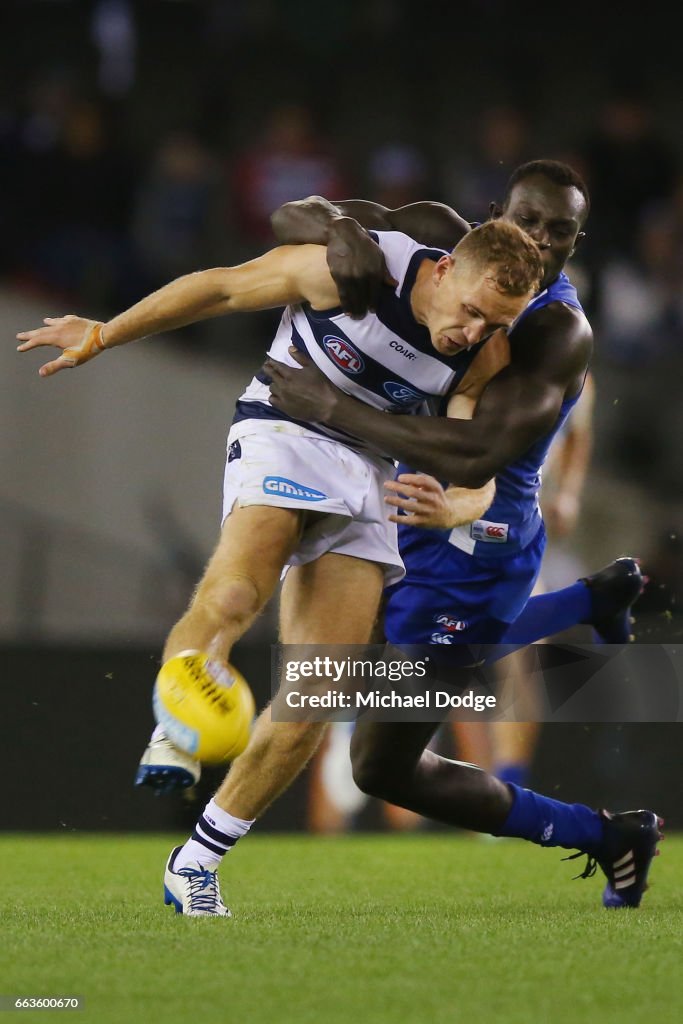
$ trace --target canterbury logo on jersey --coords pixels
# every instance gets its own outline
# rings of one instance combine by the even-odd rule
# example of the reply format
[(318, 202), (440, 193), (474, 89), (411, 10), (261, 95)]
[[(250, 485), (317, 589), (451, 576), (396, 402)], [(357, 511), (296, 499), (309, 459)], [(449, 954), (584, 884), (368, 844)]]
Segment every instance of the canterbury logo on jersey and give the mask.
[(433, 633), (429, 642), (433, 644), (447, 645), (447, 646), (456, 644), (455, 636), (450, 633)]
[(324, 493), (312, 488), (307, 487), (291, 480), (284, 478), (272, 476), (267, 476), (263, 482), (263, 491), (267, 494), (274, 494), (287, 497), (311, 501), (318, 501), (325, 500), (328, 496)]
[(470, 530), (470, 534), (473, 540), (494, 543), (506, 543), (508, 539), (509, 525), (505, 523), (498, 523), (481, 520), (475, 520), (471, 525)]
[(346, 372), (353, 374), (361, 373), (364, 369), (364, 362), (361, 356), (355, 348), (346, 340), (330, 335), (326, 335), (323, 339), (323, 347), (330, 358), (339, 368)]

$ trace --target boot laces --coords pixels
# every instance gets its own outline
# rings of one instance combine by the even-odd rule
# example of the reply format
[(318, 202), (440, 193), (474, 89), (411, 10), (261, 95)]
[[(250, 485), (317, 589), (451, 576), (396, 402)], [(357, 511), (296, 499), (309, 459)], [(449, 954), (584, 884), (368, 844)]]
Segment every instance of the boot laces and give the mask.
[(216, 908), (221, 902), (216, 873), (208, 870), (200, 871), (187, 867), (177, 871), (179, 875), (188, 879), (190, 887), (190, 909), (200, 911), (215, 912)]
[(576, 859), (582, 856), (586, 856), (587, 860), (583, 872), (573, 877), (573, 880), (580, 879), (585, 879), (591, 877), (596, 873), (598, 865), (597, 858), (583, 851), (580, 851), (572, 855), (562, 858), (562, 861), (568, 861)]

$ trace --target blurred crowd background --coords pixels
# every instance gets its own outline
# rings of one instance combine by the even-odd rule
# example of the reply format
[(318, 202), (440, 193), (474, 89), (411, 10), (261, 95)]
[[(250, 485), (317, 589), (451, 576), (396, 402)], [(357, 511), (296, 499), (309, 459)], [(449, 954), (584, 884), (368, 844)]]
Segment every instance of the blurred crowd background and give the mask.
[[(592, 456), (576, 530), (554, 539), (545, 582), (563, 584), (625, 552), (642, 556), (652, 582), (638, 605), (637, 639), (675, 642), (681, 635), (683, 451), (683, 142), (679, 39), (651, 5), (646, 19), (598, 4), (542, 5), (521, 0), (461, 0), (420, 6), (404, 0), (3, 0), (0, 80), (0, 321), (3, 325), (0, 510), (0, 639), (11, 679), (23, 674), (42, 688), (40, 700), (30, 687), (17, 696), (26, 730), (59, 740), (51, 699), (66, 681), (80, 715), (98, 715), (113, 723), (124, 713), (116, 683), (152, 677), (163, 637), (184, 607), (217, 535), (224, 442), (232, 404), (259, 365), (277, 317), (270, 313), (210, 322), (105, 358), (78, 373), (39, 383), (36, 356), (16, 357), (14, 333), (68, 311), (105, 319), (172, 278), (200, 268), (241, 262), (274, 245), (268, 217), (282, 202), (317, 193), (333, 199), (363, 197), (394, 207), (424, 199), (444, 201), (472, 221), (483, 220), (517, 164), (542, 156), (569, 161), (586, 179), (594, 201), (586, 237), (569, 269), (596, 331)], [(275, 638), (275, 614), (270, 608), (235, 653), (262, 702), (268, 695), (267, 645)], [(623, 742), (607, 729), (585, 762), (617, 786), (624, 775)], [(141, 711), (118, 757), (126, 780), (146, 737), (152, 715)], [(69, 768), (82, 781), (82, 757), (92, 755), (94, 798), (101, 789), (100, 749), (92, 744)], [(12, 748), (20, 776), (25, 745)], [(140, 803), (139, 820), (159, 821)], [(110, 667), (140, 654), (122, 673)], [(68, 653), (101, 647), (101, 657)]]
[[(569, 161), (587, 180), (594, 201), (586, 240), (570, 267), (597, 334), (594, 466), (637, 488), (658, 510), (648, 516), (645, 554), (665, 564), (680, 585), (683, 415), (678, 393), (683, 363), (683, 140), (675, 39), (661, 32), (657, 18), (634, 23), (582, 2), (538, 11), (538, 4), (505, 0), (437, 3), (428, 19), (406, 0), (329, 0), (323, 5), (298, 0), (9, 0), (3, 6), (5, 48), (0, 109), (0, 282), (50, 313), (71, 310), (105, 318), (177, 275), (207, 266), (237, 263), (273, 245), (268, 216), (282, 202), (316, 193), (332, 198), (362, 196), (393, 207), (426, 198), (448, 202), (471, 221), (484, 219), (514, 167), (529, 158), (553, 157)], [(219, 372), (242, 363), (255, 366), (275, 319), (265, 314), (181, 331), (169, 343), (202, 355)]]

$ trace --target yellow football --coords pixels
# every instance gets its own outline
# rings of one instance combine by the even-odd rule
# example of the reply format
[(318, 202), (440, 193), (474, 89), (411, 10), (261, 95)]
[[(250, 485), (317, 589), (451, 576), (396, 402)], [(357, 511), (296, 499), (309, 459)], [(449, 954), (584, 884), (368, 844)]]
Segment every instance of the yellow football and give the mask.
[(180, 653), (164, 663), (156, 679), (153, 698), (154, 715), (173, 744), (203, 762), (215, 764), (235, 759), (247, 746), (255, 713), (254, 699), (249, 686), (241, 674), (231, 665), (213, 658), (201, 651), (189, 650)]

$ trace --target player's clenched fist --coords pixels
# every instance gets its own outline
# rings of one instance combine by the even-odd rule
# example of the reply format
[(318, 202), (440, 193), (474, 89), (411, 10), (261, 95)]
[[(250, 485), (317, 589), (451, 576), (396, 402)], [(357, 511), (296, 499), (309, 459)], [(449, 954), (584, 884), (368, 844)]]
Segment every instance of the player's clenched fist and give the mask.
[(42, 365), (39, 370), (40, 376), (49, 376), (65, 368), (71, 368), (88, 361), (105, 349), (106, 345), (103, 335), (103, 323), (72, 315), (56, 318), (44, 318), (45, 326), (34, 330), (17, 333), (17, 338), (21, 343), (18, 347), (18, 351), (22, 352), (43, 346), (51, 346), (62, 350), (61, 354), (55, 359)]

